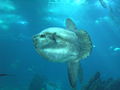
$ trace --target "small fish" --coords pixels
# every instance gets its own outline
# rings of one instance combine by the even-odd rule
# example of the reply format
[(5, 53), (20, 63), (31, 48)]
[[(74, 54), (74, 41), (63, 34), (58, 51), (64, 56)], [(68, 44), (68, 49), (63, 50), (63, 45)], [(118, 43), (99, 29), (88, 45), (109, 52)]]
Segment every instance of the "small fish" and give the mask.
[(0, 73), (0, 77), (7, 76), (9, 76), (9, 74), (6, 74), (2, 73), (1, 75)]
[(107, 8), (107, 6), (104, 0), (99, 0), (100, 3), (103, 8)]

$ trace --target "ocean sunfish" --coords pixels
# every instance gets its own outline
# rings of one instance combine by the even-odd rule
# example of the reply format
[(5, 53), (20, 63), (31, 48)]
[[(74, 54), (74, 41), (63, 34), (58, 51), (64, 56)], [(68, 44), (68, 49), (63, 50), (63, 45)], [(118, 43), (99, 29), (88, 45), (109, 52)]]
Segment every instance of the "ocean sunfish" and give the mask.
[(83, 71), (80, 64), (80, 60), (84, 59), (88, 56), (90, 55), (92, 48), (92, 43), (90, 37), (87, 32), (83, 30), (79, 30), (77, 29), (75, 24), (70, 18), (66, 19), (66, 28), (54, 27), (52, 27), (45, 29), (39, 33), (33, 36), (33, 41), (35, 49), (38, 53), (39, 55), (43, 56), (47, 60), (53, 62), (58, 62), (62, 63), (65, 62), (67, 64), (68, 76), (71, 87), (74, 89), (76, 88), (77, 82), (78, 80), (82, 81), (83, 75), (82, 76), (83, 72), (81, 71)]

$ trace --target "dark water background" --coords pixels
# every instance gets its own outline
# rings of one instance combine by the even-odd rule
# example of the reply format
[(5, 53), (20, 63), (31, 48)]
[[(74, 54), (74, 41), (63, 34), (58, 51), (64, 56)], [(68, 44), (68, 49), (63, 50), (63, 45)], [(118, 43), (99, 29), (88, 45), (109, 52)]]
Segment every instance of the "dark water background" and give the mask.
[[(72, 18), (76, 24), (78, 28), (86, 30), (90, 35), (94, 46), (93, 50), (90, 56), (86, 59), (81, 61), (84, 72), (84, 83), (96, 72), (101, 72), (103, 78), (107, 78), (111, 77), (116, 78), (120, 78), (120, 34), (120, 6), (119, 8), (120, 1), (118, 0), (113, 0), (115, 1), (108, 0), (108, 2), (110, 2), (105, 4), (109, 7), (105, 8), (100, 4), (99, 0), (86, 0), (86, 2), (80, 6), (73, 8), (66, 8), (66, 5), (60, 6), (54, 3), (55, 4), (52, 5), (56, 7), (52, 7), (58, 9), (58, 12), (55, 11), (51, 12), (47, 11), (50, 9), (47, 0), (11, 0), (12, 4), (16, 9), (12, 11), (8, 9), (8, 11), (5, 10), (8, 8), (2, 8), (2, 6), (0, 6), (0, 19), (1, 20), (7, 16), (8, 15), (17, 15), (10, 18), (4, 19), (4, 23), (0, 23), (0, 73), (6, 73), (10, 76), (0, 77), (0, 88), (7, 87), (10, 89), (4, 89), (7, 90), (15, 90), (10, 88), (11, 87), (22, 88), (19, 90), (28, 90), (24, 88), (28, 88), (33, 77), (37, 74), (38, 74), (42, 77), (47, 79), (47, 81), (60, 85), (68, 90), (69, 90), (69, 83), (67, 77), (67, 72), (66, 68), (67, 68), (66, 64), (62, 63), (55, 63), (49, 62), (42, 57), (37, 54), (33, 46), (32, 39), (32, 35), (38, 33), (42, 30), (49, 27), (54, 26), (64, 27), (65, 29), (65, 19), (68, 17)], [(22, 18), (18, 19), (17, 20), (16, 16), (20, 16)], [(96, 2), (98, 2), (99, 6), (95, 5)], [(4, 1), (5, 0), (0, 0), (0, 3)], [(2, 27), (5, 25), (7, 28)], [(62, 7), (63, 8), (58, 8), (58, 7)], [(21, 22), (26, 22), (24, 23)]]

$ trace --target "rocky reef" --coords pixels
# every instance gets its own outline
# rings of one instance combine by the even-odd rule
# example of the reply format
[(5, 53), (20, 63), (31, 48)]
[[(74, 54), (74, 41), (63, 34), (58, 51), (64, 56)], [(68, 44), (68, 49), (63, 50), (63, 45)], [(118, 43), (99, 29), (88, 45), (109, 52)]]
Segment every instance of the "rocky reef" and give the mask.
[(44, 89), (46, 81), (43, 77), (38, 74), (36, 74), (32, 79), (30, 84), (28, 90), (46, 90)]
[[(86, 84), (82, 86), (80, 90), (120, 90), (120, 79), (112, 79), (114, 78), (103, 79), (101, 74), (100, 72), (96, 72), (94, 76), (90, 78), (90, 79)], [(48, 81), (50, 80), (48, 80), (44, 78), (39, 75), (35, 75), (31, 81), (29, 87), (29, 89), (27, 90), (67, 90), (60, 85), (54, 82), (55, 83)]]
[(40, 76), (42, 75), (36, 74), (32, 79), (29, 86), (28, 90), (63, 90), (61, 86), (56, 83), (51, 82), (44, 77)]
[(112, 78), (105, 79), (107, 80), (102, 79), (100, 72), (97, 72), (88, 82), (87, 84), (83, 86), (81, 90), (120, 90), (120, 79), (116, 79), (116, 80)]

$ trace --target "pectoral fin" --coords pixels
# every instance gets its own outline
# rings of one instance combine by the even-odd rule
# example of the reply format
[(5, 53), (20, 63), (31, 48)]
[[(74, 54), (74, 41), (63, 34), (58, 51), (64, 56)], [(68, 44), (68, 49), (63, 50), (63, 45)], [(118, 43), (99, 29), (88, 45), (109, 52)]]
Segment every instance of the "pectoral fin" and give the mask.
[(79, 62), (69, 62), (68, 65), (68, 76), (70, 84), (72, 88), (76, 88), (78, 79), (80, 79), (81, 82), (83, 78), (83, 72), (81, 71), (83, 71), (81, 67)]

